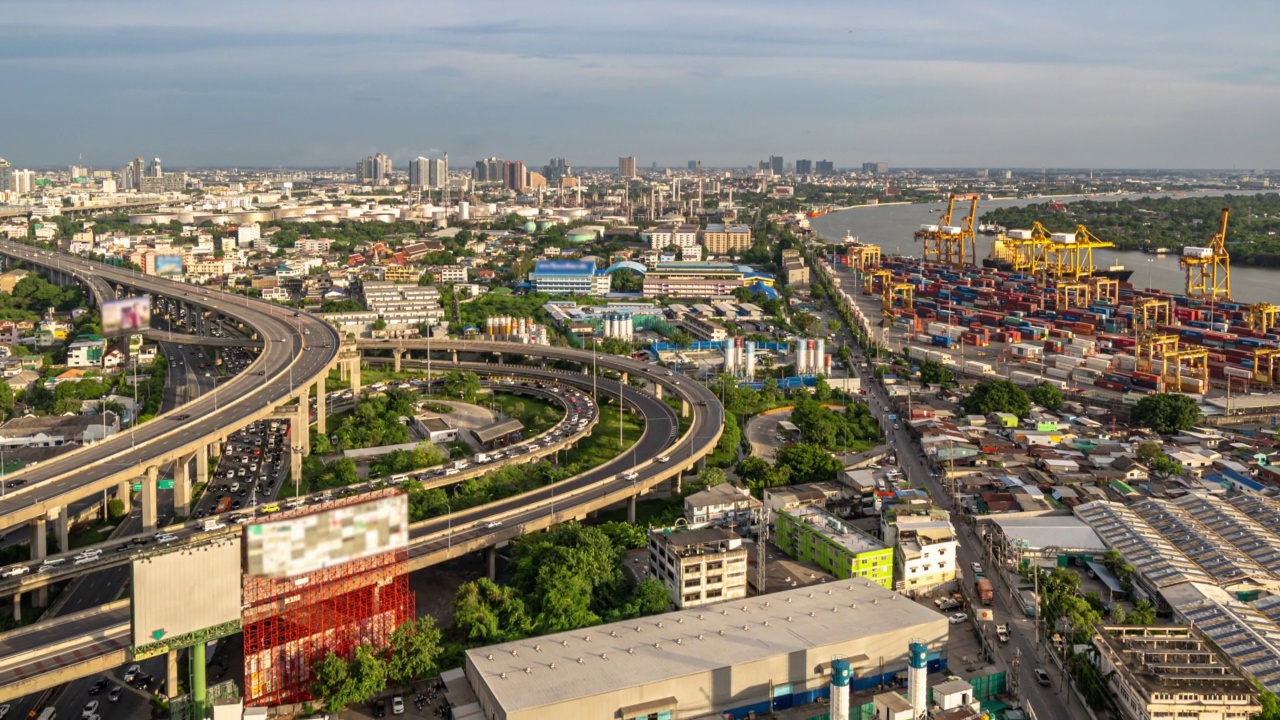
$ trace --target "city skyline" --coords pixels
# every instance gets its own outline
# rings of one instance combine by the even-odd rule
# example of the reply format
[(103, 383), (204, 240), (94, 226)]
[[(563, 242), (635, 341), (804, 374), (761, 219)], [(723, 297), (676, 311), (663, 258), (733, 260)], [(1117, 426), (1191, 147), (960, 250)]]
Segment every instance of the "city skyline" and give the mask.
[[(230, 3), (219, 14), (149, 1), (110, 5), (65, 0), (7, 3), (0, 58), (11, 81), (8, 95), (22, 140), (0, 150), (14, 166), (49, 167), (78, 161), (96, 168), (117, 168), (138, 154), (165, 157), (172, 167), (348, 167), (353, 159), (380, 152), (401, 160), (450, 153), (464, 162), (496, 155), (538, 167), (549, 158), (568, 156), (580, 167), (610, 167), (621, 156), (637, 156), (637, 168), (682, 165), (697, 157), (708, 167), (745, 167), (768, 155), (833, 160), (841, 168), (881, 159), (893, 167), (1263, 168), (1280, 166), (1280, 143), (1266, 125), (1280, 111), (1279, 58), (1264, 34), (1280, 11), (1260, 2), (1212, 8), (1186, 2), (1165, 3), (1158, 14), (1103, 3), (1079, 3), (1065, 9), (989, 1), (945, 17), (929, 6), (904, 3), (882, 8), (813, 1), (799, 9), (764, 3), (613, 3), (606, 7), (561, 3), (526, 6), (486, 2), (426, 7), (410, 3), (384, 3), (375, 12), (338, 3)], [(86, 122), (86, 116), (123, 117), (131, 122)]]

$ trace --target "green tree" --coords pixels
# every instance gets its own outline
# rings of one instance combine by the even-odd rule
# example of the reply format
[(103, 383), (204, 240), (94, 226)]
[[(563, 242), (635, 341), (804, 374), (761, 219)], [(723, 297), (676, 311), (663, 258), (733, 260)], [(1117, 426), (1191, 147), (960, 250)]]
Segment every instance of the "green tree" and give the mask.
[(108, 518), (112, 521), (119, 521), (125, 514), (125, 508), (124, 501), (119, 498), (112, 498), (107, 504), (107, 510)]
[(777, 453), (777, 467), (788, 468), (791, 482), (798, 484), (832, 481), (843, 467), (842, 463), (823, 447), (813, 444), (801, 443), (779, 449)]
[(1139, 400), (1131, 412), (1130, 418), (1133, 424), (1150, 429), (1159, 434), (1173, 434), (1194, 427), (1200, 417), (1200, 412), (1195, 400), (1188, 396), (1176, 393), (1159, 393), (1145, 396)]
[(311, 444), (311, 454), (316, 455), (322, 455), (329, 454), (332, 450), (331, 443), (328, 436), (322, 433), (317, 433)]
[(1147, 600), (1141, 600), (1135, 604), (1134, 608), (1131, 612), (1127, 613), (1126, 624), (1133, 625), (1154, 625), (1156, 618), (1155, 608), (1151, 602)]
[(362, 645), (356, 648), (355, 654), (350, 663), (348, 674), (351, 690), (352, 703), (364, 703), (385, 689), (387, 680), (387, 669), (371, 647), (366, 645)]
[(1280, 720), (1280, 700), (1274, 692), (1264, 689), (1254, 680), (1255, 687), (1259, 689), (1259, 701), (1262, 706), (1262, 712), (1253, 715), (1251, 720)]
[(446, 395), (451, 397), (456, 396), (469, 403), (474, 403), (481, 387), (477, 376), (474, 372), (454, 370), (445, 374), (443, 378), (443, 388)]
[(337, 713), (356, 700), (354, 698), (352, 680), (349, 675), (350, 664), (330, 651), (323, 660), (315, 663), (311, 669), (312, 682), (311, 693), (313, 697), (322, 700), (325, 708), (331, 713)]
[(1030, 413), (1030, 399), (1022, 389), (1008, 380), (986, 380), (978, 383), (970, 394), (961, 401), (961, 407), (968, 415), (985, 415), (996, 412), (1007, 412), (1022, 418)]
[(953, 376), (950, 370), (940, 363), (932, 360), (927, 360), (920, 363), (919, 370), (921, 382), (925, 385), (934, 385), (945, 386), (950, 385), (953, 381)]
[(401, 625), (390, 637), (385, 657), (386, 673), (387, 679), (396, 685), (407, 685), (415, 680), (430, 676), (436, 672), (437, 662), (441, 652), (441, 633), (435, 624), (434, 618), (428, 615), (416, 620), (410, 620)]
[(1052, 411), (1058, 410), (1063, 405), (1063, 398), (1060, 389), (1056, 386), (1047, 382), (1043, 382), (1031, 390), (1030, 398), (1034, 403)]
[(524, 603), (512, 587), (499, 585), (485, 578), (460, 585), (454, 599), (455, 627), (465, 640), (483, 644), (502, 642), (525, 637), (532, 631), (533, 626)]
[(688, 496), (717, 485), (723, 484), (728, 481), (724, 469), (708, 466), (698, 472), (695, 480), (685, 483), (682, 487), (682, 495)]
[(637, 550), (645, 547), (647, 543), (647, 532), (642, 526), (624, 522), (606, 522), (598, 526), (606, 535), (615, 546), (627, 550)]

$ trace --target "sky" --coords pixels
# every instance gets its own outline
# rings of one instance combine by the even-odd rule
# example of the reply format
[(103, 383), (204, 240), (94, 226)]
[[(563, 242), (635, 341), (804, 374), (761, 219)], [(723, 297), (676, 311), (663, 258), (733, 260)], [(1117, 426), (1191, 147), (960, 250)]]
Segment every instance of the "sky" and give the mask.
[(488, 156), (523, 160), (533, 168), (564, 155), (575, 166), (611, 166), (620, 155), (636, 155), (639, 165), (749, 166), (766, 157), (829, 159), (844, 167), (881, 160), (895, 167), (1280, 168), (1280, 42), (1280, 4), (1270, 1), (1112, 0), (1108, 2), (781, 0), (467, 0), (220, 0), (210, 3), (139, 0), (3, 0), (0, 46), (0, 95), (7, 110), (0, 120), (0, 154), (18, 167), (52, 167), (78, 161), (96, 167), (118, 167), (134, 156), (161, 157), (168, 168), (225, 166), (348, 167), (371, 152), (386, 152), (400, 168), (412, 157), (449, 152), (454, 168)]

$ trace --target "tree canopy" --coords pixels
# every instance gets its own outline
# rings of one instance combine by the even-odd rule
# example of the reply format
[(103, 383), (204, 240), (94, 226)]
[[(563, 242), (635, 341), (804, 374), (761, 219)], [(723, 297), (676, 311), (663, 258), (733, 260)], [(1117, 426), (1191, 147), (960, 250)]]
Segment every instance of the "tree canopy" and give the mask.
[(789, 473), (790, 484), (802, 484), (835, 480), (837, 473), (843, 468), (843, 464), (822, 446), (809, 443), (802, 443), (780, 448), (777, 452), (777, 468), (785, 468)]
[(1030, 412), (1031, 401), (1024, 390), (1008, 380), (985, 380), (978, 383), (975, 387), (960, 403), (962, 409), (969, 415), (985, 415), (996, 412), (1007, 412), (1024, 419)]
[(1156, 393), (1141, 398), (1131, 411), (1130, 418), (1133, 424), (1150, 429), (1161, 434), (1172, 434), (1192, 428), (1199, 421), (1200, 412), (1195, 400), (1188, 396), (1176, 393)]
[(1043, 382), (1031, 390), (1030, 397), (1033, 402), (1051, 411), (1056, 411), (1063, 405), (1063, 398), (1060, 389), (1056, 386), (1047, 382)]
[(934, 385), (945, 386), (950, 385), (953, 381), (953, 375), (950, 370), (940, 363), (932, 360), (926, 360), (920, 364), (919, 368), (920, 378), (921, 382), (926, 385)]

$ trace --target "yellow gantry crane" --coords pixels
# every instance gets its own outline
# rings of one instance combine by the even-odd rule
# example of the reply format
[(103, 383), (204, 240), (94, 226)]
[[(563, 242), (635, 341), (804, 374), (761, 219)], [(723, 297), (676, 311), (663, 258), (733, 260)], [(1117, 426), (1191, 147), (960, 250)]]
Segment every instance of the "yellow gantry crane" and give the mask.
[(1037, 221), (1030, 230), (1007, 230), (1005, 244), (1013, 253), (1012, 268), (1017, 272), (1033, 275), (1039, 274), (1047, 262), (1047, 248), (1051, 242), (1049, 238), (1051, 234), (1042, 224)]
[(1045, 267), (1055, 278), (1072, 282), (1079, 282), (1091, 276), (1095, 269), (1093, 261), (1093, 249), (1114, 248), (1114, 243), (1098, 239), (1082, 224), (1078, 224), (1074, 233), (1052, 233), (1046, 251), (1047, 262)]
[(1225, 237), (1227, 230), (1229, 215), (1229, 208), (1222, 208), (1218, 232), (1213, 235), (1207, 247), (1185, 247), (1179, 263), (1186, 270), (1186, 295), (1190, 298), (1198, 298), (1212, 301), (1221, 300), (1231, 301), (1230, 276), (1230, 257), (1225, 247)]
[(1280, 306), (1267, 302), (1260, 302), (1249, 306), (1248, 326), (1253, 330), (1260, 332), (1268, 332), (1277, 327), (1277, 318), (1280, 313)]
[[(922, 259), (927, 262), (932, 261), (958, 268), (977, 263), (976, 238), (975, 222), (979, 195), (975, 194), (950, 195), (946, 210), (936, 225), (930, 224), (922, 225), (914, 234), (915, 240), (923, 242)], [(971, 204), (969, 212), (959, 226), (951, 225), (957, 200), (969, 200)], [(966, 247), (970, 249), (966, 260)]]

